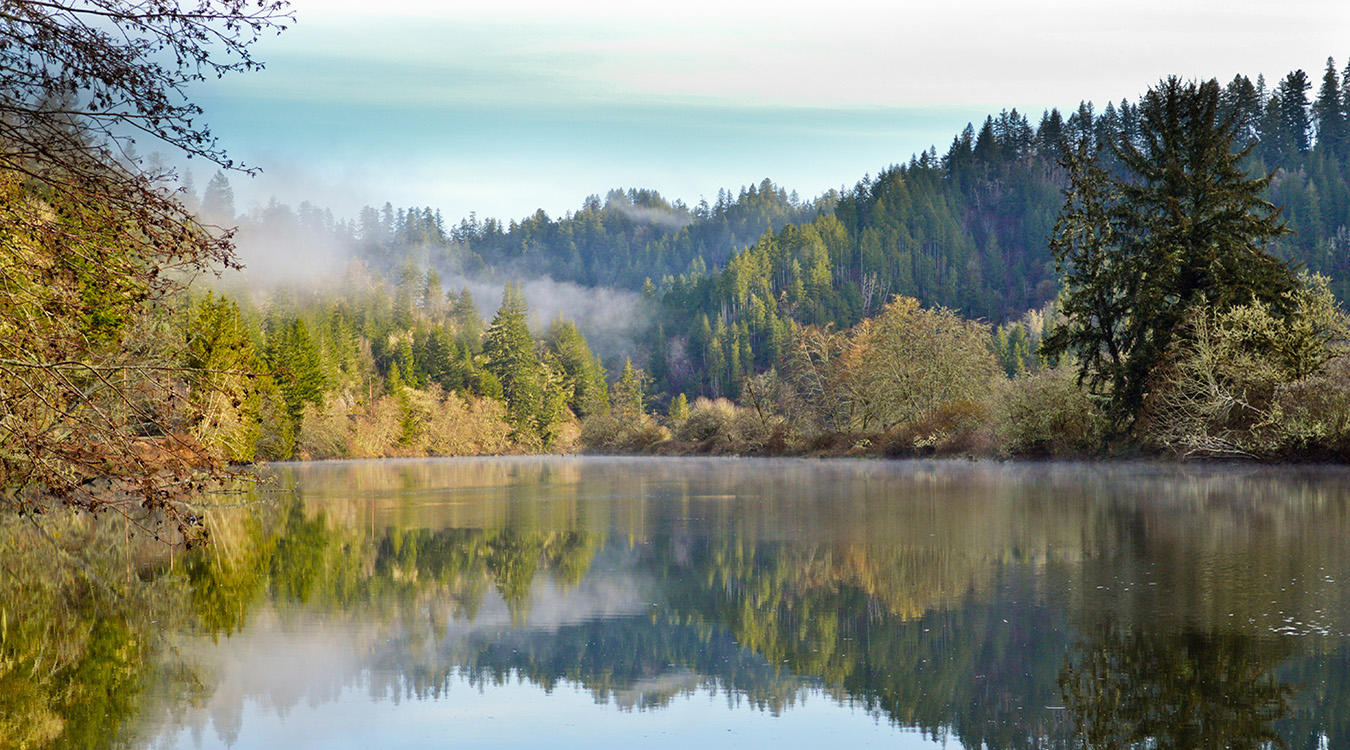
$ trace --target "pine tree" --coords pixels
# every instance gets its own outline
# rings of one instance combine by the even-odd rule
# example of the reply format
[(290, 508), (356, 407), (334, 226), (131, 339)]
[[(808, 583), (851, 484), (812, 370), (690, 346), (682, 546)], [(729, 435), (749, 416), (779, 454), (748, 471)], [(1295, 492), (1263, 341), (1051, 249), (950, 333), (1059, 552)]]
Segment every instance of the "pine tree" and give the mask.
[(235, 220), (235, 208), (233, 191), (228, 179), (223, 171), (217, 171), (215, 175), (209, 180), (202, 197), (202, 211), (206, 219), (224, 224), (232, 224)]
[(230, 462), (248, 462), (253, 460), (260, 432), (261, 392), (259, 378), (262, 367), (237, 305), (226, 298), (209, 295), (190, 309), (185, 364), (190, 374), (188, 415), (193, 435), (205, 445), (217, 451), (221, 457)]
[(1060, 304), (1068, 320), (1044, 343), (1043, 352), (1051, 356), (1076, 354), (1081, 378), (1096, 392), (1107, 397), (1118, 428), (1131, 428), (1148, 396), (1150, 377), (1182, 333), (1186, 317), (1200, 310), (1223, 310), (1258, 300), (1282, 311), (1295, 281), (1289, 267), (1265, 251), (1266, 243), (1288, 231), (1273, 207), (1261, 197), (1271, 177), (1249, 177), (1239, 165), (1251, 149), (1234, 150), (1237, 123), (1219, 118), (1219, 87), (1215, 80), (1200, 84), (1169, 78), (1148, 92), (1140, 104), (1140, 146), (1122, 138), (1112, 149), (1126, 171), (1121, 178), (1109, 178), (1083, 148), (1065, 162), (1072, 180), (1051, 244), (1066, 287)]
[(584, 337), (573, 322), (559, 318), (550, 325), (545, 338), (548, 347), (555, 357), (563, 373), (565, 389), (569, 395), (568, 405), (577, 415), (582, 417), (604, 411), (608, 403), (604, 370), (598, 359), (592, 354)]
[(1341, 87), (1333, 59), (1329, 57), (1323, 79), (1312, 110), (1317, 132), (1317, 147), (1319, 151), (1331, 154), (1340, 154), (1346, 142), (1347, 121), (1341, 98)]
[(520, 287), (514, 284), (507, 284), (504, 291), (502, 303), (487, 331), (482, 350), (487, 360), (487, 370), (495, 376), (500, 385), (507, 404), (508, 419), (515, 429), (516, 439), (531, 442), (542, 439), (540, 419), (544, 416), (544, 383), (541, 363), (535, 349), (527, 324), (528, 307)]
[(303, 321), (296, 318), (280, 324), (268, 339), (265, 351), (265, 360), (284, 401), (286, 413), (290, 421), (290, 437), (298, 434), (306, 405), (322, 406), (326, 385), (321, 366), (318, 352)]
[(615, 417), (625, 420), (640, 420), (645, 416), (646, 392), (651, 380), (644, 371), (633, 367), (631, 359), (627, 359), (621, 377), (610, 390), (611, 412)]

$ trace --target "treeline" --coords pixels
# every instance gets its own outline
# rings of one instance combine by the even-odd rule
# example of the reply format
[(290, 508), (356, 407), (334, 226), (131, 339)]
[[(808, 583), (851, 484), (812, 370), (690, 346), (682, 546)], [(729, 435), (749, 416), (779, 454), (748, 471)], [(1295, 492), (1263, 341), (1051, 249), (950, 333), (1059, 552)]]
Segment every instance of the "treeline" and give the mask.
[(489, 454), (520, 451), (567, 450), (576, 442), (578, 417), (608, 410), (608, 389), (604, 369), (573, 322), (556, 318), (537, 339), (529, 330), (529, 309), (518, 287), (507, 286), (500, 308), (490, 321), (484, 321), (469, 290), (445, 290), (437, 273), (408, 266), (395, 284), (369, 274), (358, 263), (336, 287), (283, 287), (261, 294), (210, 291), (195, 297), (182, 310), (183, 357), (188, 379), (182, 386), (188, 405), (184, 425), (193, 438), (230, 463), (267, 459)]
[[(1033, 119), (1013, 108), (966, 127), (943, 153), (933, 148), (858, 182), (853, 188), (806, 201), (767, 180), (689, 207), (648, 190), (617, 190), (587, 198), (580, 209), (555, 219), (541, 211), (515, 222), (469, 217), (453, 225), (433, 208), (365, 207), (354, 221), (336, 221), (330, 213), (303, 203), (296, 211), (275, 202), (244, 217), (242, 236), (286, 237), (291, 244), (318, 243), (365, 262), (376, 272), (395, 280), (409, 261), (442, 274), (502, 279), (547, 275), (560, 281), (643, 290), (661, 307), (647, 342), (652, 358), (644, 363), (659, 393), (735, 397), (742, 377), (766, 370), (782, 356), (786, 322), (847, 328), (876, 313), (896, 293), (1011, 327), (1030, 310), (1040, 311), (1056, 297), (1060, 282), (1048, 244), (1069, 178), (1060, 161), (1081, 143), (1103, 156), (1105, 170), (1119, 172), (1106, 144), (1140, 138), (1140, 102), (1123, 99), (1100, 108), (1086, 101), (1070, 114), (1050, 109)], [(1350, 236), (1350, 83), (1330, 58), (1319, 86), (1303, 70), (1291, 72), (1272, 85), (1240, 75), (1220, 87), (1221, 115), (1237, 121), (1237, 147), (1251, 146), (1242, 167), (1255, 175), (1275, 174), (1262, 196), (1280, 207), (1292, 233), (1272, 240), (1271, 253), (1327, 277), (1338, 299), (1350, 297), (1346, 247)], [(207, 215), (236, 218), (228, 183), (219, 175), (205, 189), (199, 204)]]
[[(827, 439), (871, 444), (882, 439), (886, 453), (911, 454), (928, 450), (1061, 455), (1119, 449), (1288, 458), (1350, 457), (1350, 328), (1325, 276), (1297, 271), (1268, 250), (1292, 230), (1263, 195), (1275, 178), (1252, 175), (1248, 162), (1261, 143), (1250, 141), (1218, 82), (1186, 83), (1172, 77), (1149, 90), (1138, 106), (1136, 131), (1120, 130), (1103, 143), (1084, 130), (1062, 158), (1069, 180), (1048, 246), (1063, 290), (1048, 315), (1032, 313), (996, 332), (945, 307), (921, 309), (918, 300), (898, 295), (881, 313), (839, 333), (819, 304), (830, 295), (829, 255), (843, 243), (835, 216), (767, 236), (732, 260), (711, 286), (722, 306), (713, 324), (704, 313), (693, 333), (663, 344), (656, 361), (667, 383), (689, 375), (696, 390), (737, 391), (743, 406), (703, 399), (685, 413), (683, 398), (673, 401), (669, 419), (677, 438), (702, 442), (702, 448), (780, 452)], [(772, 353), (772, 367), (758, 375), (759, 351)], [(815, 320), (801, 325), (789, 316), (799, 307)], [(1040, 376), (1007, 380), (1008, 374), (1039, 369)], [(673, 307), (671, 316), (698, 310), (697, 303)]]
[[(846, 328), (873, 314), (896, 293), (1009, 327), (1004, 336), (1024, 338), (1030, 333), (1016, 321), (1053, 301), (1061, 284), (1049, 243), (1069, 178), (1060, 162), (1082, 143), (1114, 175), (1122, 171), (1109, 145), (1123, 140), (1142, 146), (1140, 103), (1123, 100), (1099, 112), (1089, 101), (1065, 118), (1057, 109), (1044, 112), (1036, 126), (1015, 110), (988, 117), (978, 129), (968, 125), (942, 156), (934, 149), (864, 180), (832, 201), (835, 210), (809, 222), (768, 231), (714, 272), (663, 278), (660, 286), (662, 327), (651, 338), (652, 372), (659, 390), (735, 397), (742, 377), (763, 371), (782, 356), (784, 320)], [(1350, 227), (1350, 86), (1330, 59), (1315, 99), (1309, 101), (1310, 78), (1301, 70), (1288, 74), (1270, 90), (1261, 76), (1255, 83), (1240, 74), (1219, 90), (1219, 116), (1237, 121), (1234, 148), (1247, 150), (1240, 166), (1252, 175), (1275, 174), (1262, 196), (1279, 207), (1292, 233), (1273, 238), (1267, 247), (1273, 254), (1329, 278), (1332, 291), (1342, 300), (1350, 298), (1350, 269), (1346, 251)], [(1026, 357), (1012, 340), (998, 354), (1012, 369)]]
[[(1113, 398), (1085, 348), (1063, 345), (1092, 311), (1055, 306), (1076, 261), (1055, 250), (1069, 197), (1081, 188), (1071, 166), (1091, 161), (1110, 190), (1129, 191), (1159, 143), (1147, 97), (1043, 113), (1037, 122), (1011, 109), (957, 134), (944, 155), (933, 148), (846, 190), (806, 202), (767, 181), (692, 208), (643, 190), (613, 191), (556, 220), (541, 212), (515, 223), (469, 218), (452, 227), (432, 209), (365, 208), (356, 221), (344, 222), (306, 204), (296, 211), (274, 203), (248, 216), (242, 232), (334, 245), (371, 269), (386, 298), (348, 299), (342, 313), (305, 313), (306, 335), (331, 338), (317, 345), (319, 362), (355, 362), (337, 351), (368, 351), (366, 365), (329, 364), (322, 383), (332, 399), (282, 393), (290, 421), (259, 455), (388, 455), (391, 451), (355, 446), (338, 416), (371, 408), (381, 395), (412, 394), (379, 412), (400, 427), (358, 429), (394, 436), (377, 442), (430, 452), (472, 450), (419, 444), (421, 417), (459, 398), (468, 410), (503, 408), (509, 438), (484, 442), (479, 448), (566, 449), (578, 435), (590, 449), (633, 450), (675, 441), (702, 444), (708, 431), (730, 434), (725, 443), (753, 450), (814, 450), (822, 435), (861, 435), (868, 446), (904, 425), (912, 434), (882, 440), (900, 453), (942, 444), (1018, 453), (1092, 452), (1138, 425), (1133, 444), (1265, 455), (1342, 452), (1343, 427), (1326, 422), (1328, 400), (1300, 438), (1277, 427), (1293, 404), (1277, 407), (1276, 391), (1313, 376), (1336, 378), (1340, 350), (1324, 348), (1315, 368), (1277, 363), (1248, 369), (1263, 379), (1241, 384), (1241, 435), (1270, 432), (1259, 440), (1211, 438), (1228, 417), (1199, 416), (1195, 379), (1183, 385), (1182, 363), (1195, 356), (1202, 326), (1207, 357), (1253, 355), (1252, 334), (1240, 342), (1239, 327), (1260, 325), (1269, 341), (1301, 325), (1319, 333), (1303, 339), (1325, 348), (1343, 337), (1336, 300), (1350, 292), (1344, 247), (1350, 227), (1350, 83), (1330, 59), (1314, 97), (1308, 74), (1295, 70), (1269, 88), (1263, 78), (1210, 82), (1212, 127), (1231, 123), (1222, 146), (1235, 156), (1231, 169), (1253, 180), (1248, 212), (1280, 204), (1279, 226), (1250, 243), (1288, 268), (1301, 266), (1314, 274), (1296, 283), (1291, 271), (1265, 289), (1236, 283), (1242, 293), (1205, 290), (1204, 271), (1157, 299), (1172, 307), (1147, 359), (1135, 358), (1134, 403), (1100, 412)], [(491, 334), (460, 299), (440, 300), (442, 274), (494, 278), (539, 274), (576, 283), (639, 288), (656, 315), (642, 342), (648, 354), (611, 386), (576, 327), (559, 324), (533, 347), (522, 323), (524, 299), (508, 299)], [(970, 372), (955, 390), (926, 380), (930, 393), (894, 397), (897, 387), (947, 346)], [(228, 183), (220, 176), (209, 183), (199, 206), (206, 215), (234, 216)], [(752, 407), (758, 427), (686, 429), (682, 415), (688, 409), (694, 423), (740, 421), (728, 398)], [(292, 335), (264, 321), (253, 341), (263, 349)], [(1243, 323), (1230, 316), (1252, 294), (1265, 308)], [(1174, 404), (1139, 395), (1168, 393), (1165, 382), (1192, 393)], [(1115, 287), (1127, 308), (1141, 290)], [(1055, 351), (1041, 348), (1061, 328)], [(1121, 155), (1132, 150), (1146, 155), (1130, 163)], [(370, 328), (363, 315), (391, 322)]]
[(724, 264), (734, 251), (754, 242), (764, 231), (807, 220), (833, 210), (833, 193), (808, 202), (765, 179), (734, 194), (722, 189), (713, 204), (702, 200), (692, 208), (677, 200), (672, 203), (654, 191), (642, 189), (614, 190), (586, 198), (580, 209), (555, 220), (541, 210), (521, 220), (480, 219), (474, 214), (453, 224), (431, 207), (364, 207), (355, 220), (335, 218), (331, 211), (305, 202), (294, 208), (274, 201), (239, 214), (228, 179), (218, 172), (199, 195), (190, 174), (180, 192), (186, 204), (214, 222), (240, 225), (240, 242), (258, 241), (275, 245), (280, 237), (295, 252), (309, 246), (322, 249), (340, 262), (359, 259), (376, 272), (395, 279), (409, 260), (448, 277), (523, 278), (545, 276), (586, 286), (613, 286), (638, 291), (653, 280), (684, 274), (702, 275)]

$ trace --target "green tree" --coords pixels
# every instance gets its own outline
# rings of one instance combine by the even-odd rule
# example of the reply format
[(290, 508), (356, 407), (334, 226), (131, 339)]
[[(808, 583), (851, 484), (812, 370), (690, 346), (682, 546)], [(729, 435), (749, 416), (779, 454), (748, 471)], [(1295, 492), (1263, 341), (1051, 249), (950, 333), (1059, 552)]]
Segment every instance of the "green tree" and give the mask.
[(306, 405), (322, 408), (326, 385), (317, 350), (308, 332), (308, 328), (301, 319), (296, 318), (280, 324), (269, 338), (265, 351), (265, 359), (271, 374), (283, 397), (287, 414), (291, 422), (292, 434), (298, 433)]
[(963, 319), (946, 308), (921, 309), (914, 298), (897, 297), (872, 321), (855, 329), (845, 380), (851, 393), (859, 428), (884, 430), (930, 418), (940, 410), (978, 402), (997, 373), (997, 363), (991, 346), (992, 340), (987, 325)]
[(236, 211), (233, 190), (226, 175), (221, 171), (217, 171), (207, 184), (202, 198), (202, 212), (208, 220), (230, 225), (234, 223)]
[(258, 381), (263, 368), (236, 303), (209, 294), (190, 311), (186, 364), (190, 372), (189, 418), (193, 435), (206, 446), (214, 449), (228, 462), (247, 462), (254, 458), (260, 427), (260, 407), (262, 396)]
[(468, 347), (470, 353), (476, 354), (480, 351), (482, 346), (483, 324), (472, 295), (467, 286), (457, 295), (448, 292), (447, 297), (450, 307), (450, 315), (455, 324), (457, 331), (457, 340), (462, 344)]
[(619, 419), (640, 419), (645, 416), (646, 392), (651, 379), (643, 370), (633, 367), (631, 359), (627, 359), (621, 376), (610, 390), (610, 404), (612, 413)]
[(1109, 401), (1111, 417), (1119, 429), (1131, 428), (1149, 396), (1151, 379), (1183, 332), (1183, 321), (1196, 309), (1219, 311), (1258, 300), (1283, 314), (1296, 279), (1288, 266), (1265, 250), (1268, 242), (1288, 232), (1277, 211), (1262, 197), (1271, 177), (1250, 177), (1240, 165), (1251, 148), (1235, 149), (1237, 127), (1234, 118), (1221, 119), (1218, 82), (1183, 82), (1173, 76), (1148, 91), (1140, 104), (1139, 144), (1123, 136), (1111, 146), (1124, 171), (1120, 177), (1109, 177), (1083, 147), (1065, 159), (1072, 180), (1050, 243), (1064, 288), (1060, 306), (1067, 319), (1043, 344), (1043, 352), (1052, 357), (1068, 354), (1077, 356), (1080, 380)]
[(685, 394), (681, 392), (671, 400), (668, 411), (668, 417), (671, 425), (677, 428), (682, 425), (688, 420), (690, 411), (688, 401)]
[(601, 412), (607, 407), (608, 399), (604, 367), (592, 353), (583, 335), (573, 322), (558, 317), (550, 326), (545, 337), (545, 343), (554, 356), (563, 373), (564, 387), (569, 394), (568, 405), (579, 417)]
[(1341, 97), (1341, 86), (1333, 60), (1329, 56), (1320, 88), (1312, 109), (1317, 131), (1317, 148), (1322, 151), (1340, 155), (1347, 142), (1347, 131), (1350, 127)]
[(545, 412), (546, 400), (544, 370), (527, 325), (528, 307), (520, 287), (514, 284), (506, 284), (502, 302), (488, 329), (484, 340), (483, 351), (487, 361), (487, 368), (499, 381), (507, 406), (507, 416), (514, 429), (513, 435), (516, 440), (527, 443), (539, 443), (554, 417)]

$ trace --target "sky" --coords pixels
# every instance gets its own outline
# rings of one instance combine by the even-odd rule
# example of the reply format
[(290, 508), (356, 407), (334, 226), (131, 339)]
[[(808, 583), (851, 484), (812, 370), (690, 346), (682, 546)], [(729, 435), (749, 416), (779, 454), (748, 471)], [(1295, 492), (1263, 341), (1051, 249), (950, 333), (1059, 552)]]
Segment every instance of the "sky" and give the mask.
[[(541, 208), (555, 218), (614, 188), (647, 187), (690, 205), (768, 178), (805, 198), (846, 186), (935, 145), (942, 153), (965, 124), (1013, 107), (1036, 123), (1044, 109), (1135, 98), (1166, 75), (1208, 79), (1263, 73), (1272, 82), (1301, 67), (1319, 84), (1329, 55), (1343, 71), (1350, 56), (1350, 3), (1343, 0), (931, 0), (920, 2), (686, 0), (670, 3), (498, 0), (489, 5), (425, 0), (293, 0), (293, 27), (254, 47), (267, 70), (203, 83), (191, 94), (231, 157), (263, 170), (261, 177), (230, 176), (240, 210), (275, 198), (293, 205), (306, 200), (350, 218), (364, 205), (431, 206), (453, 221), (470, 214), (516, 220)], [(185, 163), (201, 187), (215, 168), (199, 161)]]

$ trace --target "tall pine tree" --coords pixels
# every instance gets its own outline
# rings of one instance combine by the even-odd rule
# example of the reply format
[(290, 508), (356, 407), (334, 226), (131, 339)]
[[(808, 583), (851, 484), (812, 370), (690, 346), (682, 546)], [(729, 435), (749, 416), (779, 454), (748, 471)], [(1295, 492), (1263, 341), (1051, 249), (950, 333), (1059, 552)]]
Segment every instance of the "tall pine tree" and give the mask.
[(1266, 243), (1288, 231), (1277, 212), (1262, 196), (1271, 178), (1249, 176), (1240, 165), (1251, 149), (1234, 149), (1239, 126), (1233, 117), (1220, 118), (1220, 90), (1217, 82), (1183, 82), (1173, 76), (1147, 92), (1140, 105), (1140, 144), (1122, 138), (1112, 146), (1126, 173), (1109, 179), (1082, 152), (1067, 163), (1074, 179), (1051, 244), (1065, 282), (1064, 307), (1069, 320), (1046, 341), (1043, 351), (1050, 355), (1075, 354), (1081, 375), (1097, 393), (1107, 397), (1118, 428), (1131, 428), (1149, 396), (1150, 379), (1183, 332), (1183, 323), (1193, 312), (1225, 310), (1257, 299), (1282, 312), (1295, 279), (1289, 267), (1266, 251)]

